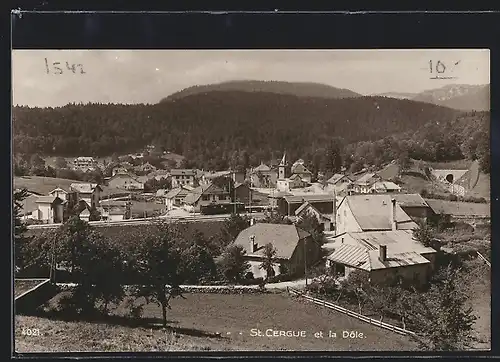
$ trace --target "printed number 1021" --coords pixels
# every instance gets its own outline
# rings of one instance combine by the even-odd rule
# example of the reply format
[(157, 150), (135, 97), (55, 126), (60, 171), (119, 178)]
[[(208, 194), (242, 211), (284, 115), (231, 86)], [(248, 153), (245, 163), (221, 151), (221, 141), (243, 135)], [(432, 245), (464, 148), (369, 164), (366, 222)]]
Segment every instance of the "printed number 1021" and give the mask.
[[(47, 74), (62, 74), (64, 73), (63, 69), (64, 67), (61, 62), (53, 62), (50, 66), (47, 58), (45, 58), (45, 62), (46, 70)], [(70, 71), (74, 74), (84, 74), (86, 73), (83, 68), (83, 64), (70, 64), (70, 63), (66, 61), (65, 64), (66, 72)]]

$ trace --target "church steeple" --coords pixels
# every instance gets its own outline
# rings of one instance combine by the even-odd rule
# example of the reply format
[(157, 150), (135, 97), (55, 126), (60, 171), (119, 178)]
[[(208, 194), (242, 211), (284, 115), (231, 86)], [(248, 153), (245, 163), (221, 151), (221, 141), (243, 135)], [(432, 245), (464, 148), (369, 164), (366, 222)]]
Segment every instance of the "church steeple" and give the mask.
[(289, 176), (288, 167), (286, 160), (286, 150), (283, 155), (283, 157), (278, 167), (278, 179), (282, 180), (285, 179)]

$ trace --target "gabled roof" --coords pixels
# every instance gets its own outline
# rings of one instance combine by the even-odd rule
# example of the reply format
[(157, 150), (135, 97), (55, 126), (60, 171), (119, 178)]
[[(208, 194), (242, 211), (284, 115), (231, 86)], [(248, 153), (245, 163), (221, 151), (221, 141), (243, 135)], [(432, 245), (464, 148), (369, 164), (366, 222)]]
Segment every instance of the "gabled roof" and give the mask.
[(249, 188), (249, 186), (247, 184), (239, 182), (235, 182), (234, 185), (235, 188), (238, 188), (242, 186)]
[(67, 187), (63, 187), (59, 186), (57, 187), (48, 193), (51, 194), (55, 192), (62, 192), (66, 194), (70, 193), (69, 192), (69, 188)]
[(188, 194), (190, 190), (189, 190), (184, 187), (179, 187), (172, 189), (164, 196), (168, 199), (170, 199), (178, 196), (180, 197), (184, 197)]
[(86, 208), (82, 210), (79, 215), (82, 216), (90, 216), (90, 210), (89, 212), (88, 208)]
[(94, 183), (72, 183), (70, 186), (72, 189), (80, 193), (91, 193), (97, 188), (99, 188), (102, 192), (102, 189), (98, 184)]
[[(435, 250), (425, 246), (413, 238), (412, 231), (406, 230), (397, 230), (395, 231), (384, 231), (351, 233), (347, 233), (336, 238), (336, 242), (332, 243), (334, 250), (327, 258), (330, 260), (357, 268), (367, 270), (372, 270), (421, 264), (427, 264), (431, 262), (422, 255), (435, 254)], [(379, 247), (385, 244), (387, 257), (385, 261), (381, 261), (379, 257)], [(345, 242), (340, 240), (346, 238)]]
[(35, 202), (38, 203), (54, 204), (55, 203), (62, 203), (63, 200), (55, 196), (39, 196), (36, 200)]
[(401, 190), (401, 187), (394, 183), (389, 181), (376, 181), (372, 186), (373, 189), (380, 190)]
[(292, 180), (294, 180), (298, 178), (298, 179), (302, 180), (301, 176), (299, 175), (301, 174), (294, 174), (292, 175), (287, 179), (294, 181)]
[(336, 173), (331, 178), (327, 180), (327, 183), (334, 184), (335, 184), (344, 178), (346, 178), (350, 181), (352, 181), (347, 175)]
[(291, 171), (295, 174), (313, 174), (302, 164), (298, 164), (294, 166)]
[(139, 181), (137, 176), (130, 173), (130, 172), (125, 171), (123, 172), (117, 172), (114, 176), (110, 177), (109, 181), (110, 180), (111, 180), (119, 178), (124, 178), (133, 179), (134, 181), (141, 182)]
[(253, 169), (252, 168), (252, 173), (261, 172), (266, 172), (271, 171), (271, 168), (268, 166), (262, 163), (261, 164)]
[(422, 198), (420, 194), (394, 194), (390, 196), (395, 199), (398, 204), (402, 207), (429, 207), (429, 206), (426, 201)]
[[(236, 245), (241, 245), (245, 250), (247, 255), (253, 255), (262, 256), (264, 247), (267, 243), (271, 243), (276, 249), (276, 258), (288, 259), (292, 256), (299, 241), (306, 238), (311, 235), (309, 233), (293, 225), (262, 223), (257, 223), (240, 232), (234, 243)], [(254, 236), (254, 242), (257, 244), (258, 250), (252, 253), (250, 249), (250, 236)]]
[[(368, 194), (364, 195), (351, 195), (344, 197), (339, 206), (346, 201), (355, 219), (363, 231), (386, 230), (391, 230), (391, 217), (392, 205), (391, 198), (396, 195), (378, 194)], [(398, 224), (398, 228), (405, 229), (412, 229), (418, 226), (404, 211), (398, 203), (396, 206), (396, 220)]]
[(363, 175), (354, 182), (357, 184), (368, 184), (373, 180), (378, 178), (379, 177), (375, 174), (377, 173), (367, 173)]
[(445, 214), (457, 216), (468, 216), (487, 217), (491, 217), (491, 209), (490, 204), (482, 203), (456, 202), (452, 201), (443, 200), (425, 199), (427, 203), (436, 214)]
[(184, 199), (183, 202), (189, 205), (195, 204), (201, 197), (203, 195), (208, 195), (215, 194), (219, 195), (224, 193), (224, 190), (223, 190), (217, 186), (211, 183), (207, 185), (201, 185), (190, 191)]

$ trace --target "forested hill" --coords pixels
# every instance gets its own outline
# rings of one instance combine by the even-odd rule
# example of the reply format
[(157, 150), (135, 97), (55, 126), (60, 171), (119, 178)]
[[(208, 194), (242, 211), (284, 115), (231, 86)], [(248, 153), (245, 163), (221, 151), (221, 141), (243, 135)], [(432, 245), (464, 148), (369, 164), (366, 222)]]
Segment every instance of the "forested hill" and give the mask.
[(161, 100), (160, 102), (166, 102), (192, 95), (215, 91), (233, 91), (256, 92), (266, 92), (279, 94), (292, 95), (303, 97), (310, 97), (331, 98), (335, 99), (361, 97), (361, 95), (350, 90), (335, 87), (323, 84), (308, 82), (263, 81), (249, 80), (243, 80), (239, 81), (232, 81), (214, 84), (195, 86), (189, 87), (173, 94)]
[(381, 97), (367, 97), (343, 99), (308, 98), (268, 93), (232, 92), (212, 92), (204, 94), (194, 95), (171, 102), (152, 105), (72, 104), (57, 108), (37, 108), (15, 107), (13, 111), (14, 152), (51, 154), (72, 156), (81, 155), (107, 155), (134, 151), (151, 142), (161, 143), (166, 149), (185, 155), (196, 153), (224, 153), (242, 149), (255, 150), (275, 150), (292, 149), (298, 152), (318, 148), (334, 137), (342, 137), (347, 143), (366, 140), (376, 140), (392, 134), (414, 131), (430, 120), (443, 122), (457, 117), (457, 111), (435, 105)]

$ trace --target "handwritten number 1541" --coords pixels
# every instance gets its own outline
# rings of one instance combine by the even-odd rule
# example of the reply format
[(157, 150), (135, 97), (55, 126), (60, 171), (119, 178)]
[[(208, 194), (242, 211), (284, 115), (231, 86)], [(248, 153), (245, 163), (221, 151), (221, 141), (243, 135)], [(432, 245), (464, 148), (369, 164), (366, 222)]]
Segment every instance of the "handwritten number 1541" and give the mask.
[(70, 71), (74, 74), (84, 74), (86, 73), (83, 68), (83, 64), (70, 64), (70, 63), (66, 61), (65, 64), (65, 68), (64, 65), (63, 66), (61, 62), (53, 62), (50, 66), (47, 58), (45, 58), (46, 71), (48, 75), (49, 74), (53, 73), (54, 74), (63, 74), (64, 72), (64, 67), (66, 72)]

